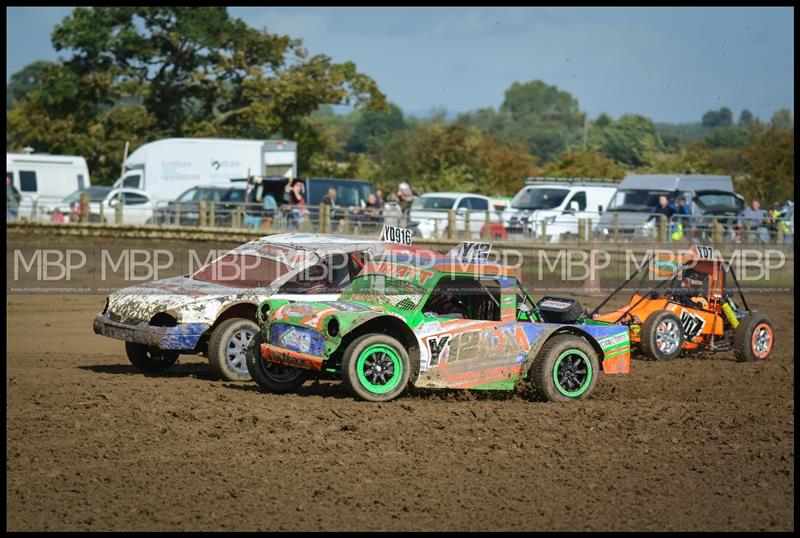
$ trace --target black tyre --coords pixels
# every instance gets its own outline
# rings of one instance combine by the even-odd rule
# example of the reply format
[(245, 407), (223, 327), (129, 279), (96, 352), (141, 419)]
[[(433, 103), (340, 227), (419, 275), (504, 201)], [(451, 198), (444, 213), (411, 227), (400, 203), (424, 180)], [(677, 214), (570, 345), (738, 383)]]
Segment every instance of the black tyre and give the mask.
[(665, 361), (675, 359), (680, 353), (684, 342), (683, 327), (677, 315), (667, 310), (661, 310), (652, 313), (647, 319), (642, 327), (640, 334), (640, 341), (642, 350), (645, 356), (654, 360)]
[(287, 393), (296, 390), (308, 379), (309, 374), (306, 370), (264, 361), (261, 356), (260, 347), (263, 340), (262, 332), (258, 330), (251, 340), (246, 353), (246, 365), (251, 378), (265, 391), (276, 393)]
[(169, 350), (162, 350), (154, 347), (132, 342), (126, 342), (125, 347), (128, 358), (133, 365), (142, 371), (150, 373), (162, 372), (168, 369), (177, 361), (179, 354), (177, 351)]
[(533, 361), (528, 374), (534, 397), (541, 401), (556, 401), (565, 402), (587, 398), (594, 389), (599, 371), (599, 363), (596, 351), (589, 342), (580, 337), (568, 334), (555, 336), (546, 342)]
[(215, 328), (209, 341), (208, 350), (208, 357), (212, 370), (220, 377), (230, 381), (246, 381), (251, 379), (246, 362), (246, 352), (252, 338), (259, 330), (259, 326), (253, 321), (242, 318), (233, 318), (224, 321)]
[(364, 400), (377, 402), (388, 401), (400, 395), (407, 387), (411, 374), (411, 366), (407, 351), (397, 339), (384, 334), (370, 334), (358, 338), (348, 345), (344, 353), (341, 366), (341, 375), (343, 383), (352, 394)]
[(769, 355), (773, 347), (774, 341), (774, 332), (773, 327), (770, 321), (766, 316), (755, 313), (741, 320), (738, 326), (734, 331), (734, 353), (737, 361), (742, 362), (755, 362), (765, 360)]

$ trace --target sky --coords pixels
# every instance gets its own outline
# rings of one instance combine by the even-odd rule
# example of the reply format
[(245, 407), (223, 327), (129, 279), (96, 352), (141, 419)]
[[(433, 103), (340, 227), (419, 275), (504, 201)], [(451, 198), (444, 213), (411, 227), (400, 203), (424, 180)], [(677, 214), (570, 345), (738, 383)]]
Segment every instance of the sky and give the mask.
[[(728, 105), (736, 118), (744, 107), (765, 120), (779, 107), (794, 108), (794, 8), (548, 8), (536, 7), (480, 8), (274, 8), (229, 8), (229, 13), (254, 27), (302, 39), (310, 54), (326, 54), (336, 61), (354, 61), (360, 71), (373, 77), (385, 94), (408, 114), (422, 116), (441, 106), (452, 114), (487, 107), (499, 108), (507, 88), (514, 82), (541, 80), (571, 93), (592, 119), (604, 112), (616, 118), (625, 113), (640, 114), (661, 122), (698, 122), (704, 112)], [(39, 59), (54, 60), (58, 57), (49, 39), (54, 26), (70, 13), (71, 8), (49, 7), (45, 8), (7, 8), (7, 78), (26, 65)]]

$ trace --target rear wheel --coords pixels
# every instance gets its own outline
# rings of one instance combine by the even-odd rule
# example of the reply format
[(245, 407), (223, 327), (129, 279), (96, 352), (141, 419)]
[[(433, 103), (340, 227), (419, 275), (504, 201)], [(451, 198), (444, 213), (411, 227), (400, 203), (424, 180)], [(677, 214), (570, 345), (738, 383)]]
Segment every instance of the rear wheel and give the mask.
[(368, 401), (388, 401), (400, 395), (407, 387), (411, 371), (410, 361), (405, 347), (396, 339), (384, 334), (371, 334), (359, 338), (353, 341), (344, 352), (341, 368), (341, 376), (344, 384), (355, 396)]
[(169, 350), (165, 350), (133, 342), (125, 342), (125, 348), (129, 361), (136, 367), (145, 372), (151, 373), (162, 372), (168, 369), (177, 361), (179, 354), (177, 351)]
[(771, 352), (774, 342), (774, 333), (772, 325), (767, 317), (759, 314), (755, 314), (741, 320), (734, 332), (734, 351), (737, 361), (742, 362), (753, 362), (765, 360)]
[(277, 393), (287, 393), (296, 390), (307, 380), (309, 373), (305, 370), (266, 361), (262, 358), (260, 349), (263, 338), (262, 332), (258, 330), (251, 340), (246, 352), (246, 363), (248, 371), (253, 380), (262, 388), (267, 391)]
[(674, 359), (680, 354), (684, 341), (682, 324), (675, 313), (665, 310), (661, 310), (652, 313), (645, 322), (640, 333), (641, 344), (642, 350), (646, 356), (654, 360), (665, 361)]
[(558, 335), (547, 341), (534, 360), (528, 375), (535, 397), (542, 401), (570, 401), (587, 398), (595, 386), (599, 369), (599, 364), (596, 351), (585, 339), (572, 335)]

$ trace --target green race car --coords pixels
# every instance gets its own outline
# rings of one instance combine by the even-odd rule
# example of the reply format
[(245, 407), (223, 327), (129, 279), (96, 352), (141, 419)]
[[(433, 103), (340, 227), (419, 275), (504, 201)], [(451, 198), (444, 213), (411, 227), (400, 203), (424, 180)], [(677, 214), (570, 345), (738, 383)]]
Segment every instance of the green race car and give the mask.
[(488, 262), (467, 262), (445, 257), (419, 263), (400, 261), (378, 261), (366, 265), (335, 302), (292, 302), (277, 299), (264, 301), (257, 309), (261, 331), (254, 337), (247, 354), (247, 366), (252, 377), (264, 390), (281, 393), (296, 389), (310, 376), (338, 376), (354, 395), (368, 401), (386, 401), (396, 398), (411, 384), (420, 387), (514, 390), (518, 383), (529, 382), (540, 400), (570, 401), (587, 397), (595, 386), (601, 366), (606, 374), (630, 372), (630, 340), (627, 326), (584, 319), (584, 310), (576, 300), (547, 297), (536, 303), (518, 281), (512, 269)]

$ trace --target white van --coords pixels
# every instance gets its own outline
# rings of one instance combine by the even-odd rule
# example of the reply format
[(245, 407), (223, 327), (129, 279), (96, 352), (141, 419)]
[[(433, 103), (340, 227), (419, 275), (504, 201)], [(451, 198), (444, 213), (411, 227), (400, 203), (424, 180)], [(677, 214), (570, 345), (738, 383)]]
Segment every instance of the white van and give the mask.
[(587, 219), (597, 224), (599, 215), (605, 211), (617, 188), (618, 182), (614, 180), (574, 178), (570, 179), (530, 177), (525, 180), (525, 185), (511, 200), (510, 207), (503, 211), (502, 218), (503, 224), (509, 234), (523, 234), (534, 237), (541, 237), (543, 221), (547, 240), (556, 241), (563, 235), (578, 235), (578, 219)]
[(7, 153), (7, 177), (21, 194), (19, 217), (34, 220), (45, 218), (44, 213), (39, 211), (43, 204), (57, 202), (79, 189), (89, 188), (91, 184), (86, 160), (79, 156)]
[(200, 185), (229, 183), (230, 179), (261, 175), (297, 178), (297, 142), (282, 140), (259, 140), (196, 138), (168, 138), (144, 144), (131, 153), (124, 161), (122, 176), (113, 184), (115, 188), (125, 187), (146, 190), (156, 201), (171, 201), (188, 189)]

